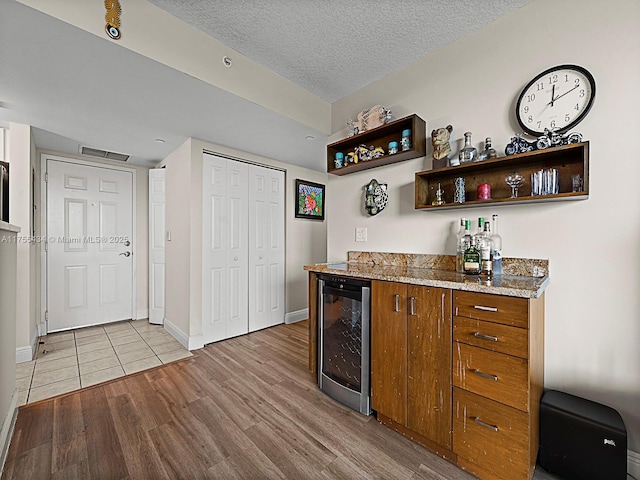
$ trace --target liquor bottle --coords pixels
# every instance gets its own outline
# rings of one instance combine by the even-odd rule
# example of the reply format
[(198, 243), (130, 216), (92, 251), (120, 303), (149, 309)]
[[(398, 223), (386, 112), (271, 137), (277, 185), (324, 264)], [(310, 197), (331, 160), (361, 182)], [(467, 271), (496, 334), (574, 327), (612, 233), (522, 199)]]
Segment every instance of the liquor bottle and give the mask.
[(483, 217), (479, 217), (478, 220), (478, 229), (474, 235), (472, 236), (476, 238), (476, 246), (480, 245), (479, 244), (480, 238), (484, 237), (484, 226), (485, 222)]
[(471, 145), (471, 132), (465, 132), (464, 137), (465, 143), (463, 148), (459, 151), (459, 160), (460, 164), (472, 162), (476, 160), (477, 154), (477, 149)]
[(502, 239), (498, 232), (498, 215), (494, 214), (492, 217), (492, 233), (491, 237), (492, 243), (492, 247), (493, 275), (502, 275)]
[(464, 273), (463, 262), (463, 256), (465, 251), (467, 247), (465, 240), (465, 235), (468, 235), (470, 240), (470, 235), (467, 224), (467, 220), (464, 216), (460, 220), (460, 227), (457, 235), (456, 248), (456, 272), (460, 273)]
[(471, 236), (471, 243), (469, 248), (465, 251), (463, 259), (464, 265), (464, 273), (476, 275), (480, 274), (481, 263), (480, 254), (476, 247), (476, 238)]
[(478, 155), (476, 161), (481, 161), (489, 159), (496, 158), (497, 154), (496, 150), (492, 148), (492, 141), (490, 137), (485, 138), (485, 148)]
[(492, 260), (491, 255), (492, 251), (491, 226), (488, 222), (484, 224), (484, 232), (478, 243), (478, 249), (480, 253), (481, 261), (481, 268), (480, 275), (492, 276)]

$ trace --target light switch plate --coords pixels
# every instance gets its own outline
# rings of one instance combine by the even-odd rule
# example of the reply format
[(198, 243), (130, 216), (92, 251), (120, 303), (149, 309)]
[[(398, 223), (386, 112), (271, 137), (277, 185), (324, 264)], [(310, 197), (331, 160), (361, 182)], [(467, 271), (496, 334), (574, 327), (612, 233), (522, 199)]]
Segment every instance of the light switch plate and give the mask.
[(356, 227), (355, 232), (355, 241), (358, 242), (366, 242), (367, 240), (367, 228), (365, 227)]

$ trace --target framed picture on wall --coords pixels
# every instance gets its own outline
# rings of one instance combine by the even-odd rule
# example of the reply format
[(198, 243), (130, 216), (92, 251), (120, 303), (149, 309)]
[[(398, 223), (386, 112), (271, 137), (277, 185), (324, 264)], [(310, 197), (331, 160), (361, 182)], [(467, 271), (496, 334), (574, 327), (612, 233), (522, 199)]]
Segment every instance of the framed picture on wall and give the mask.
[(300, 179), (296, 179), (295, 186), (295, 192), (296, 196), (295, 203), (296, 207), (295, 218), (304, 218), (318, 220), (324, 220), (325, 208), (325, 186), (321, 184), (305, 181)]

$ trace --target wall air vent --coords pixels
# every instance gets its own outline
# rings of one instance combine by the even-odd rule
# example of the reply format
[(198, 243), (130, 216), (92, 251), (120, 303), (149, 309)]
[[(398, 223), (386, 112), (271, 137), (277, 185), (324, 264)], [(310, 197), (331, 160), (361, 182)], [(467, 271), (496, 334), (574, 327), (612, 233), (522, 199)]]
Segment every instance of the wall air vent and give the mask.
[(111, 152), (107, 151), (84, 146), (80, 146), (80, 154), (84, 155), (106, 159), (111, 160), (125, 162), (131, 157), (125, 154)]

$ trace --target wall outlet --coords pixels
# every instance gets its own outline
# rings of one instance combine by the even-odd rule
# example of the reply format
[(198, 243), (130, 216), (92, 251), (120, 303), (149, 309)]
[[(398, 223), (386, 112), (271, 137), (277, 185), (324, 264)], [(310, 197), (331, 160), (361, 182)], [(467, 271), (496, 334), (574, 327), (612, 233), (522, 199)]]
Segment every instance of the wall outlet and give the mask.
[(356, 227), (355, 230), (355, 241), (358, 242), (366, 242), (367, 240), (367, 228), (365, 227)]

